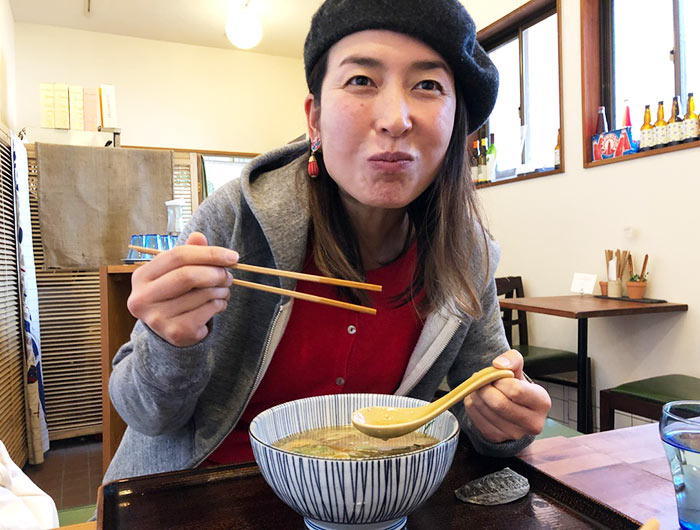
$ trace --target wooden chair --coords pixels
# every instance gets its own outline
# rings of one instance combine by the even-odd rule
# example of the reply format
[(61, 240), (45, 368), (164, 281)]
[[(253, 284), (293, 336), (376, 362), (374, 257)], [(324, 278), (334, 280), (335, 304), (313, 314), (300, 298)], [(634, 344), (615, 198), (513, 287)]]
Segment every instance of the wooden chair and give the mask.
[[(518, 350), (524, 356), (524, 369), (528, 376), (540, 380), (572, 387), (578, 387), (576, 372), (578, 355), (574, 352), (552, 348), (530, 345), (528, 341), (527, 313), (523, 311), (517, 311), (517, 318), (513, 318), (513, 309), (501, 309), (506, 337), (511, 348)], [(522, 280), (520, 276), (496, 278), (497, 294), (506, 298), (525, 297)], [(513, 329), (516, 325), (519, 339), (518, 343), (514, 344), (513, 339)], [(591, 391), (590, 362), (589, 358), (588, 370), (589, 391)]]
[(600, 431), (614, 430), (615, 410), (619, 410), (658, 421), (661, 417), (663, 405), (667, 402), (681, 400), (700, 400), (700, 378), (677, 374), (669, 374), (626, 383), (613, 388), (600, 390)]

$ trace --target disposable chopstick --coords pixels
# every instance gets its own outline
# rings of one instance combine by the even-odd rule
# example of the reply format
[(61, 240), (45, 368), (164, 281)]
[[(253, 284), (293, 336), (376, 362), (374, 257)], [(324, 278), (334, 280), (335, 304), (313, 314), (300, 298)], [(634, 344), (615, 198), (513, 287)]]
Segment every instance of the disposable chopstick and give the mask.
[(274, 269), (258, 266), (239, 263), (230, 267), (235, 269), (258, 273), (283, 277), (287, 277), (301, 280), (338, 286), (354, 288), (365, 290), (381, 292), (383, 287), (380, 285), (333, 278), (290, 271)]
[(295, 291), (255, 283), (233, 278), (234, 285), (289, 296), (295, 298), (327, 305), (350, 310), (362, 313), (376, 315), (376, 309), (368, 307), (349, 303)]
[[(300, 292), (255, 283), (234, 278), (232, 283), (239, 286), (282, 295), (317, 303), (350, 310), (366, 314), (376, 315), (376, 309), (369, 307), (344, 302)], [(366, 285), (374, 287), (379, 287), (379, 289), (371, 289), (381, 291), (381, 286), (370, 284), (363, 284), (360, 282), (353, 282), (298, 273), (294, 273), (290, 271), (280, 271), (276, 269), (268, 269), (272, 273), (284, 272), (295, 278), (291, 274), (298, 274), (302, 276), (312, 276), (316, 278), (346, 282), (351, 284)], [(151, 255), (157, 255), (164, 251), (143, 247), (128, 245), (131, 249)], [(241, 264), (237, 264), (231, 268), (237, 268), (241, 270), (251, 270), (241, 268)], [(255, 267), (258, 269), (266, 269), (263, 267)]]
[[(358, 289), (381, 292), (383, 287), (380, 285), (333, 278), (296, 272), (276, 269), (246, 264), (239, 263), (229, 267), (234, 269), (263, 274), (291, 278), (295, 279)], [(161, 250), (144, 247), (129, 245), (129, 248), (145, 254), (154, 255), (161, 254)]]

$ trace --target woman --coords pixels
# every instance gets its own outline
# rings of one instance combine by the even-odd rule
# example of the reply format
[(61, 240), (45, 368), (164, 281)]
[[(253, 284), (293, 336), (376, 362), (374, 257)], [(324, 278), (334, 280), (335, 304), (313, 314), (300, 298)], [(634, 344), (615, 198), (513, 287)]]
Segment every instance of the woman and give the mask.
[[(153, 259), (134, 273), (129, 309), (139, 319), (130, 340), (116, 355), (109, 388), (114, 405), (129, 427), (104, 479), (253, 459), (247, 439), (247, 425), (259, 411), (290, 399), (334, 392), (376, 392), (405, 394), (430, 400), (444, 377), (452, 387), (489, 364), (514, 370), (516, 378), (497, 381), (467, 398), (458, 413), (463, 427), (478, 452), (507, 456), (525, 447), (541, 429), (551, 402), (544, 389), (524, 379), (521, 355), (508, 349), (501, 322), (493, 277), (499, 252), (481, 225), (465, 156), (466, 135), (485, 121), (495, 102), (498, 72), (475, 40), (475, 25), (458, 0), (327, 0), (314, 16), (303, 54), (310, 93), (304, 101), (310, 141), (293, 144), (254, 159), (242, 177), (202, 203), (181, 239), (184, 244)], [(240, 261), (249, 263), (383, 284), (384, 292), (375, 296), (272, 277), (250, 278), (286, 288), (373, 304), (378, 313), (371, 316), (237, 287), (226, 268)]]

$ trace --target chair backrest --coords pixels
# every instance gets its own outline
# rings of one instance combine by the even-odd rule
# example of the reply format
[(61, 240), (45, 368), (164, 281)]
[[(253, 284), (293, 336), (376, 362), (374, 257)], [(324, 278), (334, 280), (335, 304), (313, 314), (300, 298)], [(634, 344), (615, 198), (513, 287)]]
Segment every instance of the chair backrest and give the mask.
[[(524, 345), (528, 345), (528, 337), (526, 312), (522, 311), (517, 311), (517, 318), (513, 318), (513, 310), (509, 309), (501, 309), (503, 321), (506, 337), (511, 348), (513, 344), (512, 336), (513, 332), (513, 327), (518, 326), (519, 344)], [(524, 297), (524, 292), (522, 280), (521, 276), (511, 276), (507, 277), (495, 278), (498, 296), (505, 296), (505, 298)]]

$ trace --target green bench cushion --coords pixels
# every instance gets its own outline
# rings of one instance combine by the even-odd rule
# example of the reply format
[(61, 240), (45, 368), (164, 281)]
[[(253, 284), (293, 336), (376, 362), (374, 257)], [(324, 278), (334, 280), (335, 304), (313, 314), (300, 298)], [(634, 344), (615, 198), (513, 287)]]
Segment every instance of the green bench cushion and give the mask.
[(557, 436), (572, 437), (580, 435), (581, 433), (553, 419), (548, 417), (545, 422), (542, 432), (536, 436), (536, 439), (543, 439)]
[(683, 400), (700, 400), (700, 378), (677, 374), (670, 374), (626, 383), (610, 389), (608, 391), (618, 394), (626, 395), (643, 399), (659, 403), (666, 403), (670, 401)]
[(556, 373), (574, 371), (577, 369), (577, 354), (573, 352), (559, 349), (550, 348), (528, 345), (513, 345), (513, 349), (517, 350), (523, 355), (524, 361), (524, 370), (529, 376), (534, 377)]

